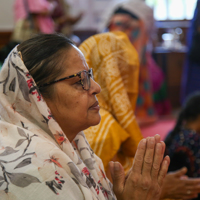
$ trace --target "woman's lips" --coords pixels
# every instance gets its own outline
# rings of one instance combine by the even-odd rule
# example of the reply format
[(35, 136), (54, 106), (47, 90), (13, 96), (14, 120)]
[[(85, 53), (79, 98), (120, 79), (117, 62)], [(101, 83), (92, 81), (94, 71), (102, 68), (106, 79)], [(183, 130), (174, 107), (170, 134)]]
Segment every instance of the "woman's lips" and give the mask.
[(99, 110), (100, 109), (99, 104), (99, 102), (97, 100), (90, 108), (90, 109)]

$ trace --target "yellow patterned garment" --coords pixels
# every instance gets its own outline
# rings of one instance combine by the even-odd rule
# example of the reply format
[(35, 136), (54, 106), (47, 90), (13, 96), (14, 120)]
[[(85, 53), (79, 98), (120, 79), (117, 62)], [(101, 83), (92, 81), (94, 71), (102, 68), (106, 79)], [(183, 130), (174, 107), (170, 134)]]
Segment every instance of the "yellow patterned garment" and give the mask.
[(135, 154), (137, 146), (142, 137), (141, 133), (135, 118), (134, 112), (138, 91), (139, 62), (138, 55), (136, 51), (126, 35), (124, 33), (117, 31), (117, 32), (97, 34), (84, 41), (79, 48), (83, 53), (90, 68), (93, 69), (95, 81), (100, 84), (102, 90), (98, 97), (100, 107), (101, 121), (99, 125), (90, 128), (84, 131), (85, 134), (93, 150), (102, 160), (107, 172), (109, 162), (114, 158), (120, 162), (121, 162), (124, 167), (126, 173), (132, 165), (133, 158)]

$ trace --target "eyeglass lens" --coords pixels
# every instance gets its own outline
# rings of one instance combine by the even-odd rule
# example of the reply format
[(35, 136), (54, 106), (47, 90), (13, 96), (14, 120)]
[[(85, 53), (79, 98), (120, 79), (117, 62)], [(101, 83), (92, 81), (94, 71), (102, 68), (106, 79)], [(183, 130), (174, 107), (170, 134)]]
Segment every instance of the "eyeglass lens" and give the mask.
[(83, 86), (85, 90), (89, 90), (90, 86), (90, 74), (88, 72), (84, 71), (81, 73), (81, 79), (83, 83)]

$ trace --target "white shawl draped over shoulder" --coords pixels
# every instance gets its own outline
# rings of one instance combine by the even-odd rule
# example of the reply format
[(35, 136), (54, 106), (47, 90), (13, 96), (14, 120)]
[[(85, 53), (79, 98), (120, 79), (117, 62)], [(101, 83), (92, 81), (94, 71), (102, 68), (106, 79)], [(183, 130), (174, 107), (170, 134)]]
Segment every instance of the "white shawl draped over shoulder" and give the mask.
[(79, 133), (71, 144), (58, 124), (54, 119), (49, 108), (43, 99), (32, 77), (21, 59), (16, 46), (11, 52), (5, 62), (0, 73), (0, 199), (21, 200), (53, 200), (58, 199), (79, 200), (83, 199), (90, 200), (116, 199), (112, 191), (112, 186), (105, 175), (103, 166), (101, 161), (94, 153), (90, 147), (83, 133)]

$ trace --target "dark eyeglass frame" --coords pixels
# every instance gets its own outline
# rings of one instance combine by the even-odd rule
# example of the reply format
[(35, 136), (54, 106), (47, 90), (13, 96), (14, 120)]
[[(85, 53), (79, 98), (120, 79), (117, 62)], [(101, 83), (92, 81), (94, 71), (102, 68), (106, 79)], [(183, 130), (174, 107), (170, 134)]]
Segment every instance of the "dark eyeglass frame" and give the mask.
[[(91, 67), (88, 71), (84, 70), (72, 75), (56, 80), (52, 81), (48, 83), (42, 84), (44, 85), (39, 86), (39, 88), (45, 87), (58, 82), (68, 79), (75, 77), (79, 76), (77, 77), (79, 77), (81, 82), (80, 82), (82, 86), (83, 89), (87, 91), (90, 89), (90, 84), (91, 86), (90, 80), (90, 76), (94, 81), (93, 75), (93, 71)], [(89, 88), (87, 89), (84, 88), (84, 84), (82, 78), (81, 80), (81, 76), (82, 72), (86, 72), (88, 78)]]

